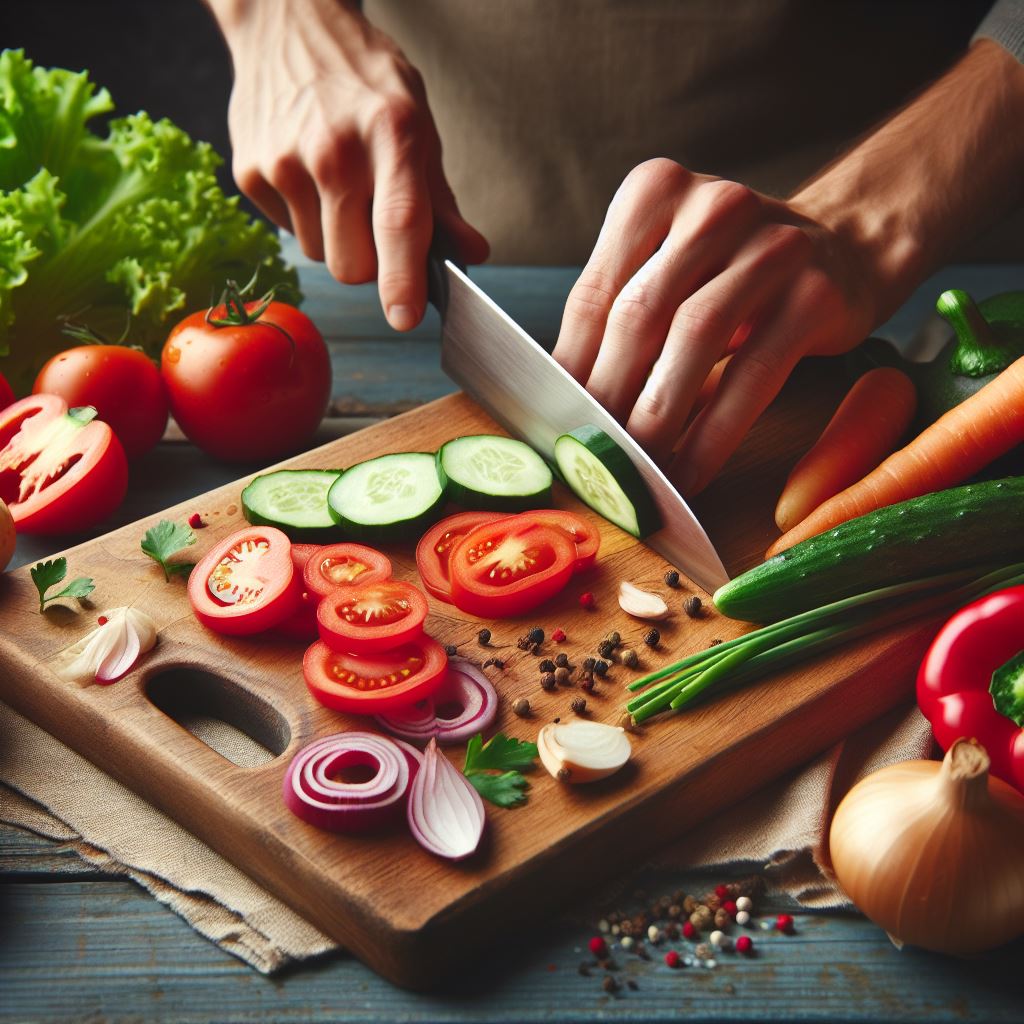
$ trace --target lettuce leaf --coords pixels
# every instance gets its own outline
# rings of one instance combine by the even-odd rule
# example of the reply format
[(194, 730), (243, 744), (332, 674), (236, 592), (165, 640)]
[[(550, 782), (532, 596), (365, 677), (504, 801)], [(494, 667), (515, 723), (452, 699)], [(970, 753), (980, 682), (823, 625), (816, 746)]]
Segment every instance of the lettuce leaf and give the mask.
[(217, 184), (215, 173), (222, 160), (208, 144), (195, 141), (167, 119), (154, 121), (144, 112), (112, 120), (105, 138), (91, 131), (88, 121), (113, 109), (109, 94), (89, 81), (87, 73), (35, 67), (20, 50), (0, 52), (0, 368), (18, 392), (27, 392), (42, 362), (72, 344), (61, 334), (62, 318), (72, 316), (103, 334), (119, 337), (130, 313), (131, 328), (125, 341), (157, 356), (171, 326), (191, 311), (208, 306), (228, 278), (246, 282), (259, 267), (258, 289), (276, 286), (279, 299), (296, 302), (300, 299), (296, 272), (282, 262), (278, 238), (264, 222), (252, 219)]

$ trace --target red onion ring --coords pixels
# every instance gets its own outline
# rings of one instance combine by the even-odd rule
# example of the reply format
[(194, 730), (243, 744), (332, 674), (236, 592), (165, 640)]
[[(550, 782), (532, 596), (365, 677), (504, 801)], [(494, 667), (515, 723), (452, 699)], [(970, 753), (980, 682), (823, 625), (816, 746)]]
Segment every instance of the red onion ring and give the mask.
[[(389, 732), (417, 744), (425, 744), (432, 738), (442, 745), (462, 742), (475, 734), (486, 730), (494, 721), (498, 707), (498, 696), (492, 684), (476, 665), (466, 659), (450, 659), (447, 674), (437, 691), (430, 696), (392, 714), (376, 716), (376, 721)], [(436, 709), (450, 703), (459, 704), (463, 709), (454, 719), (438, 718)]]
[(424, 754), (423, 764), (412, 783), (407, 808), (407, 816), (410, 828), (417, 841), (430, 852), (447, 859), (458, 860), (473, 854), (479, 845), (486, 819), (482, 800), (470, 781), (439, 752), (436, 740), (431, 739)]
[[(359, 833), (381, 827), (399, 815), (406, 803), (411, 783), (423, 763), (423, 755), (408, 744), (366, 732), (349, 732), (332, 735), (308, 745), (296, 754), (286, 772), (283, 785), (284, 803), (294, 814), (309, 824), (330, 831)], [(349, 783), (335, 777), (344, 767), (365, 766), (375, 770), (372, 778), (365, 782)]]

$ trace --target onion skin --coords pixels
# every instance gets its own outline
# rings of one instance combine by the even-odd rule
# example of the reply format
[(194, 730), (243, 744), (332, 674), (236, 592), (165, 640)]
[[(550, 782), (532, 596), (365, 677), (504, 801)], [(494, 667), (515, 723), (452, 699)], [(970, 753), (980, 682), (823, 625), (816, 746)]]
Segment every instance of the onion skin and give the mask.
[(833, 867), (840, 884), (857, 907), (898, 941), (938, 952), (962, 955), (981, 952), (1000, 945), (1024, 933), (1024, 795), (988, 773), (989, 758), (977, 740), (958, 739), (950, 748), (943, 761), (907, 761), (875, 772), (853, 787), (837, 808), (830, 831), (830, 850)]

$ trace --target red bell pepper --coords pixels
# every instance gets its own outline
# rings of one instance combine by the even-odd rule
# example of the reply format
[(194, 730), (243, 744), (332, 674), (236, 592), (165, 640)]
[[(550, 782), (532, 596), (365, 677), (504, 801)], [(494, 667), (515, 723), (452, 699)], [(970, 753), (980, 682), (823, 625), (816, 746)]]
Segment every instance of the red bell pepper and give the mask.
[(960, 737), (976, 738), (988, 751), (992, 765), (990, 772), (1024, 793), (1024, 586), (1017, 586), (983, 597), (957, 612), (940, 630), (922, 662), (917, 679), (918, 706), (929, 721), (936, 739), (945, 751)]

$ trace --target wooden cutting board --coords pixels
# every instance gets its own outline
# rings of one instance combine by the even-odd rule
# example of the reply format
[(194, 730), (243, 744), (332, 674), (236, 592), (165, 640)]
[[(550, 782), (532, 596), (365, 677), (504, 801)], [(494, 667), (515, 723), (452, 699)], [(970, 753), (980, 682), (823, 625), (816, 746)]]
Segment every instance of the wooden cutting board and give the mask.
[[(450, 864), (425, 853), (406, 832), (354, 839), (323, 833), (294, 818), (281, 802), (282, 777), (292, 756), (307, 742), (363, 723), (317, 705), (302, 683), (300, 645), (270, 636), (232, 640), (204, 631), (192, 617), (181, 579), (166, 583), (160, 569), (138, 549), (144, 531), (161, 518), (181, 520), (198, 511), (209, 525), (189, 553), (196, 558), (243, 523), (239, 507), (240, 481), (67, 551), (70, 574), (94, 576), (96, 589), (89, 609), (55, 607), (41, 616), (27, 568), (0, 578), (0, 697), (163, 810), (389, 979), (407, 987), (428, 988), (499, 934), (527, 921), (534, 925), (575, 891), (614, 872), (805, 760), (905, 698), (929, 628), (889, 632), (643, 730), (633, 740), (634, 758), (618, 776), (593, 786), (566, 787), (538, 769), (526, 805), (512, 811), (491, 807), (483, 849), (466, 863)], [(524, 740), (557, 715), (569, 719), (574, 687), (547, 695), (538, 685), (537, 657), (517, 649), (514, 641), (533, 625), (566, 630), (566, 644), (544, 643), (543, 657), (565, 649), (574, 663), (593, 652), (603, 635), (616, 628), (649, 669), (745, 631), (743, 626), (712, 613), (694, 622), (681, 612), (691, 585), (668, 591), (661, 557), (603, 521), (599, 566), (526, 621), (487, 622), (500, 649), (486, 652), (475, 643), (480, 621), (434, 602), (427, 630), (471, 657), (500, 656), (506, 670), (487, 669), (503, 698), (497, 728)], [(772, 409), (697, 509), (731, 570), (754, 563), (774, 535), (770, 510), (786, 471), (835, 406), (838, 384), (826, 376), (808, 381), (811, 368)], [(286, 466), (337, 467), (391, 451), (432, 450), (454, 435), (499, 430), (471, 400), (456, 394), (286, 462)], [(50, 668), (57, 654), (92, 628), (101, 610), (130, 603), (148, 612), (161, 627), (157, 646), (129, 675), (110, 687), (81, 687), (58, 680)], [(263, 744), (274, 756), (257, 767), (238, 767), (177, 722), (193, 712), (227, 721)], [(674, 612), (656, 652), (640, 642), (647, 626), (623, 615), (614, 598), (620, 578), (665, 593)], [(589, 703), (595, 720), (617, 722), (632, 672), (616, 665)], [(412, 547), (390, 550), (398, 577), (416, 580)], [(536, 714), (520, 720), (509, 709), (519, 696), (528, 696)], [(568, 492), (559, 489), (556, 503), (590, 515)], [(595, 593), (596, 609), (587, 613), (577, 604), (582, 589)], [(450, 755), (461, 766), (461, 747)]]

